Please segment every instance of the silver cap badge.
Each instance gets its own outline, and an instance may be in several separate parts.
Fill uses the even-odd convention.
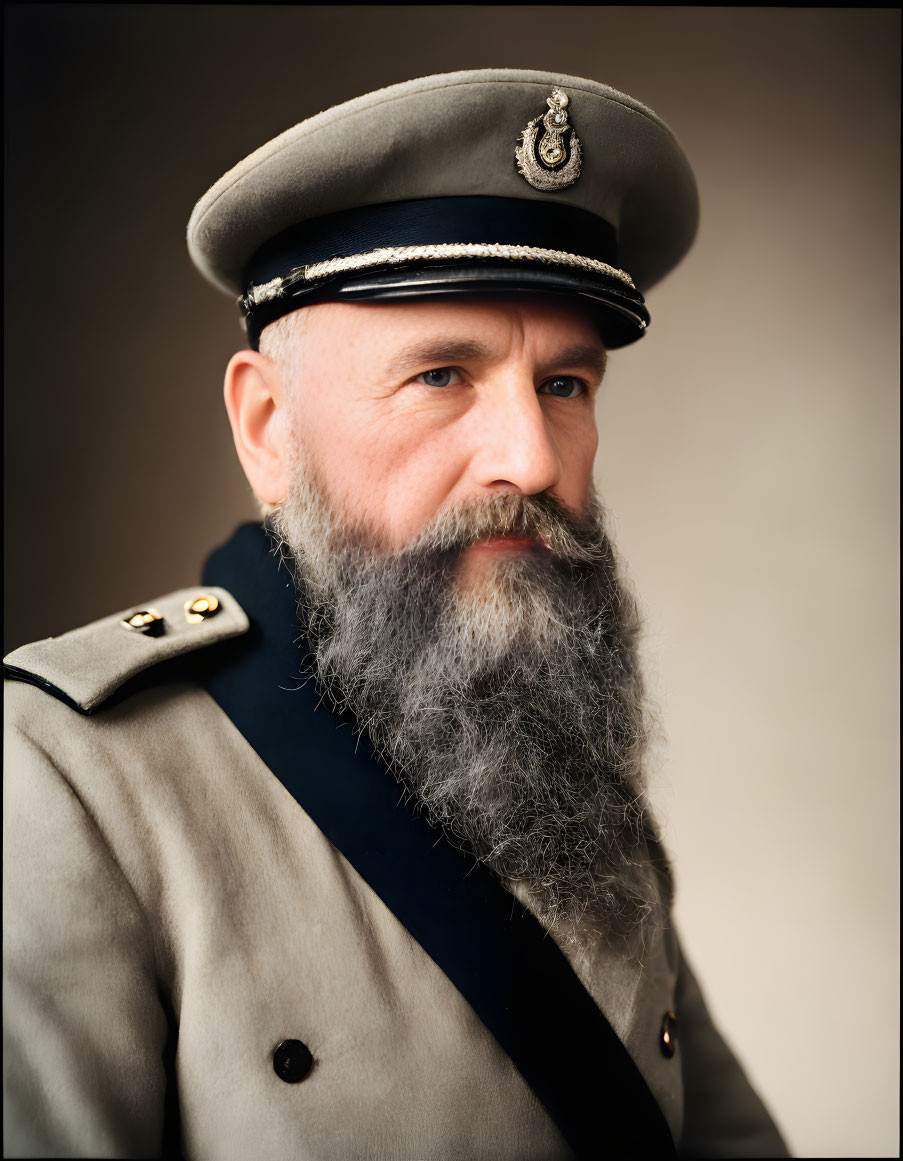
[[[532,187],[543,191],[563,189],[574,183],[580,175],[581,147],[577,135],[568,122],[567,108],[569,101],[563,89],[555,88],[546,100],[549,110],[530,121],[521,134],[521,143],[514,149],[518,171]],[[540,123],[544,131],[537,145]],[[565,146],[565,135],[569,130],[570,135]]]

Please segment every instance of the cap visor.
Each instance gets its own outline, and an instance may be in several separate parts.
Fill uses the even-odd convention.
[[[586,305],[599,308],[595,313],[602,338],[608,348],[613,349],[634,342],[643,335],[650,320],[642,295],[615,279],[556,269],[480,263],[442,264],[377,271],[329,278],[313,287],[295,291],[282,302],[289,310],[324,301],[348,302],[409,301],[424,297],[455,296],[462,294],[474,296],[566,295],[584,300]]]

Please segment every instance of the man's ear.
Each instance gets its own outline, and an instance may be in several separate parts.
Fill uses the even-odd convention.
[[[287,410],[284,384],[278,367],[271,359],[252,350],[242,350],[233,355],[226,370],[224,382],[224,397],[237,454],[250,485],[259,499],[267,504],[276,504],[284,498],[290,484],[291,456],[291,426]]]

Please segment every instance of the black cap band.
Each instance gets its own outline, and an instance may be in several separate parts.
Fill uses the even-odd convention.
[[[445,197],[420,199],[355,208],[321,217],[286,230],[259,249],[245,269],[244,286],[259,285],[287,274],[290,270],[336,257],[368,252],[379,248],[450,243],[498,243],[533,246],[575,253],[617,266],[617,239],[612,225],[586,210],[559,203],[495,197]]]
[[[261,330],[274,320],[305,305],[321,301],[411,300],[425,295],[546,293],[588,296],[614,313],[603,331],[609,346],[620,346],[640,336],[649,320],[641,297],[625,274],[618,271],[616,230],[600,217],[580,208],[559,203],[492,197],[458,197],[421,199],[357,208],[312,220],[283,232],[261,248],[247,265],[243,281],[248,292],[241,301],[251,344],[256,348]],[[515,255],[457,255],[437,261],[430,257],[405,257],[402,263],[370,263],[364,273],[360,266],[310,277],[304,271],[319,263],[411,247],[436,246],[447,248],[498,244]],[[560,261],[517,254],[518,246],[559,255]]]

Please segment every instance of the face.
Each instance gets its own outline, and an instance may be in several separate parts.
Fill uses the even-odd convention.
[[[504,493],[530,495],[548,492],[578,516],[586,506],[597,439],[593,402],[605,368],[605,350],[588,314],[581,306],[540,301],[527,303],[470,301],[403,304],[322,304],[308,308],[294,362],[296,379],[289,394],[294,432],[301,456],[321,481],[338,513],[376,532],[386,548],[395,549],[409,542],[445,507]],[[470,568],[497,554],[540,552],[543,546],[503,537],[468,548]]]

